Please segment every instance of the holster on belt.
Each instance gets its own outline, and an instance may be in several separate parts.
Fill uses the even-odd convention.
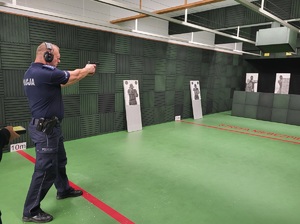
[[[58,118],[54,116],[50,119],[48,119],[40,118],[36,127],[36,130],[46,133],[48,135],[52,132],[55,125],[59,123],[59,122]]]

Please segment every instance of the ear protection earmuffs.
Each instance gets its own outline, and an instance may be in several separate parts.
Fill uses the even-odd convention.
[[[46,62],[50,62],[49,63],[53,61],[54,56],[52,52],[53,48],[52,50],[52,44],[47,42],[45,42],[45,43],[47,50],[44,54],[44,58]]]

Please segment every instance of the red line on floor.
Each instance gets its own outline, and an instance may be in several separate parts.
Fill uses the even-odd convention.
[[[300,144],[300,142],[293,141],[289,140],[286,140],[278,138],[267,136],[265,136],[257,134],[246,132],[235,130],[228,129],[215,126],[207,125],[203,124],[199,124],[191,122],[181,120],[181,122],[194,125],[206,127],[211,128],[222,130],[226,131],[231,132],[242,134],[253,136],[269,139],[279,141],[295,144]]]
[[[74,189],[79,189],[83,191],[83,197],[88,201],[110,216],[117,221],[122,224],[134,224],[134,222],[133,222],[115,210],[97,198],[91,194],[75,184],[73,182],[69,181],[71,187],[76,188]],[[35,158],[25,152],[21,150],[16,152],[28,160],[33,163],[35,163]]]

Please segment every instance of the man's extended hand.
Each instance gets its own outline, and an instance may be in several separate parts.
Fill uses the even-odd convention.
[[[4,127],[10,132],[10,137],[9,141],[13,141],[15,139],[20,137],[20,135],[16,133],[13,129],[13,126],[6,126],[8,127]]]
[[[95,64],[90,63],[86,64],[85,68],[88,69],[88,76],[93,76],[96,70],[96,64]]]

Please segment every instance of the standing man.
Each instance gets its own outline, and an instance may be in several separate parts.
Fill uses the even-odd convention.
[[[53,184],[54,184],[57,190],[57,199],[61,199],[80,196],[84,193],[80,190],[76,190],[70,187],[66,171],[67,158],[64,146],[62,132],[60,124],[64,116],[64,107],[62,98],[61,87],[67,86],[76,83],[87,76],[95,74],[96,64],[87,64],[84,68],[71,71],[63,71],[56,68],[60,61],[60,51],[59,47],[53,44],[45,42],[40,44],[36,51],[36,58],[25,73],[23,81],[25,92],[27,96],[32,117],[29,124],[28,128],[30,136],[35,145],[36,157],[36,161],[33,175],[24,206],[22,221],[27,222],[45,223],[53,220],[53,216],[45,212],[41,209],[40,204]]]
[[[4,146],[8,144],[8,142],[13,140],[19,137],[21,137],[14,131],[12,126],[8,126],[0,130],[0,161],[2,160],[2,155],[3,151],[2,150]],[[1,210],[0,213],[0,224],[2,224],[1,217]]]

